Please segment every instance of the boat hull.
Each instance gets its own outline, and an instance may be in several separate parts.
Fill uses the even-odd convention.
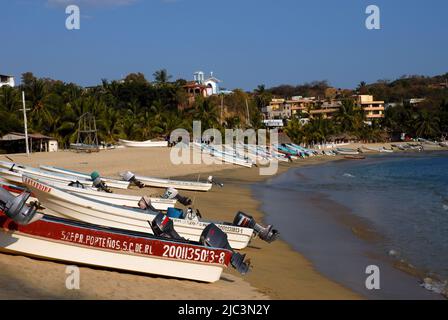
[[[127,147],[138,148],[160,147],[167,147],[169,142],[165,141],[153,141],[149,140],[141,142],[137,141],[132,141],[120,139],[119,141],[120,145]]]
[[[72,175],[68,175],[60,173],[51,172],[30,167],[27,166],[17,165],[8,162],[0,161],[0,166],[13,172],[24,174],[28,174],[39,177],[41,179],[47,179],[61,183],[67,184],[74,181],[78,181],[83,184],[87,186],[92,186],[92,180],[88,179],[83,180],[78,177]],[[129,186],[129,182],[123,181],[118,181],[118,183],[112,182],[107,185],[110,187],[121,189],[127,189]]]
[[[226,250],[205,248],[201,246],[141,236],[119,234],[105,230],[96,230],[70,223],[43,219],[26,226],[17,225],[0,212],[0,248],[10,252],[72,263],[76,263],[108,268],[194,280],[206,282],[214,282],[220,279],[223,268],[227,266],[232,252]]]
[[[138,203],[142,197],[137,196],[127,195],[123,195],[111,193],[107,193],[89,189],[76,188],[74,187],[53,185],[71,194],[83,196],[87,198],[104,202],[111,204],[116,205],[133,208],[138,208]],[[169,208],[174,207],[177,201],[172,199],[150,198],[151,204],[156,210],[165,211]],[[20,190],[20,188],[15,188],[12,186],[3,185],[3,187],[12,193],[19,194],[24,190]],[[49,185],[52,185],[51,182],[42,181]],[[38,200],[34,198],[35,199],[30,199],[31,201]],[[2,183],[0,180],[0,186]]]
[[[136,175],[135,178],[145,184],[145,186],[161,188],[173,188],[181,190],[200,191],[204,191],[202,192],[208,191],[212,188],[212,184],[210,183],[194,182],[165,179],[161,179]]]

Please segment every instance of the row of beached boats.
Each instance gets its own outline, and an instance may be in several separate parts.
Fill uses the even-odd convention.
[[[230,163],[250,168],[259,164],[266,165],[273,161],[286,162],[316,156],[335,156],[339,155],[355,159],[363,159],[362,154],[371,152],[382,153],[392,153],[396,151],[422,151],[425,149],[424,145],[438,146],[448,148],[448,141],[439,142],[422,139],[418,139],[416,143],[412,143],[392,144],[390,148],[379,146],[364,145],[359,148],[349,148],[335,145],[330,149],[311,149],[292,143],[273,144],[269,146],[251,145],[247,144],[225,145],[218,145],[195,142],[192,146],[196,149],[211,156],[219,161]]]
[[[192,145],[194,149],[210,156],[220,162],[233,164],[250,168],[259,164],[266,165],[273,161],[280,162],[291,162],[291,161],[311,156],[322,155],[327,155],[324,153],[309,149],[292,143],[276,144],[269,146],[265,146],[250,144],[220,145],[195,142]]]
[[[117,269],[210,282],[218,281],[224,268],[230,265],[243,274],[249,271],[250,266],[244,255],[236,251],[245,248],[255,236],[270,243],[278,238],[278,232],[273,227],[260,225],[248,214],[238,212],[232,222],[217,222],[203,220],[200,212],[193,208],[175,208],[176,201],[188,206],[192,202],[170,186],[161,197],[140,197],[110,192],[111,188],[118,189],[125,186],[120,179],[103,178],[96,174],[89,180],[89,175],[59,168],[55,170],[51,167],[34,168],[9,162],[0,162],[0,249],[27,255]]]
[[[216,159],[224,162],[236,164],[247,167],[251,167],[260,164],[269,164],[270,161],[291,161],[316,156],[336,156],[338,155],[356,159],[366,158],[358,155],[368,152],[390,153],[394,152],[393,148],[388,149],[383,146],[378,147],[368,146],[363,146],[357,149],[344,147],[336,147],[332,149],[320,150],[311,149],[292,143],[275,144],[267,147],[252,145],[242,144],[234,146],[220,145],[221,146],[201,143],[194,143],[195,148],[216,158]]]

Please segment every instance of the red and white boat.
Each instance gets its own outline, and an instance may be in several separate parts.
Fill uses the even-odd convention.
[[[206,282],[214,282],[220,279],[223,268],[228,267],[232,252],[225,249],[212,249],[197,245],[158,239],[147,234],[126,232],[94,226],[59,218],[46,216],[40,220],[28,225],[19,225],[0,212],[0,248],[5,251],[43,258],[116,269],[188,279]]]

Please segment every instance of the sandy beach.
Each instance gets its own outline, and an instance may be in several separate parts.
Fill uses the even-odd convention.
[[[0,254],[0,298],[5,299],[194,299],[359,299],[358,295],[319,274],[305,258],[293,250],[283,240],[268,244],[255,238],[244,252],[251,260],[253,268],[252,272],[245,276],[239,275],[230,268],[224,271],[222,279],[216,283],[207,284],[190,281],[127,273],[88,267],[81,267],[81,281],[80,290],[69,291],[65,287],[65,264],[6,254]],[[232,221],[236,212],[240,210],[254,216],[257,220],[262,221],[263,217],[259,209],[259,204],[252,196],[249,185],[270,177],[260,177],[258,169],[237,168],[231,165],[172,165],[169,159],[170,150],[165,148],[154,149],[118,149],[89,154],[64,151],[53,153],[36,153],[28,157],[22,154],[9,155],[15,162],[36,166],[44,164],[53,165],[86,172],[97,170],[104,176],[115,176],[125,170],[134,170],[140,174],[162,177],[186,177],[205,180],[210,173],[225,183],[224,188],[214,188],[208,193],[182,192],[194,200],[194,206],[200,210],[206,219],[222,221]],[[331,160],[334,158],[314,158],[296,162],[292,166],[309,165]],[[133,189],[124,192],[135,194],[162,194],[162,189]],[[286,171],[291,165],[280,165],[279,173]],[[0,156],[0,160],[9,160],[4,156]]]
[[[345,287],[321,275],[305,257],[294,250],[285,242],[280,240],[270,244],[255,238],[244,251],[251,260],[253,268],[249,274],[241,276],[231,268],[225,270],[220,281],[210,284],[96,268],[81,266],[81,277],[80,290],[67,290],[65,286],[65,263],[49,261],[2,253],[0,257],[0,299],[198,299],[362,299],[362,297]],[[123,149],[107,150],[91,154],[62,151],[55,153],[36,153],[28,157],[22,153],[7,156],[16,162],[35,166],[44,165],[52,165],[85,172],[98,171],[104,176],[117,177],[119,172],[130,170],[142,175],[199,180],[204,180],[210,175],[225,183],[223,188],[215,187],[209,192],[181,192],[193,199],[195,208],[200,210],[206,220],[231,221],[239,210],[255,217],[259,222],[263,222],[263,215],[260,209],[260,204],[252,194],[251,184],[261,182],[273,177],[259,175],[259,168],[248,169],[226,164],[202,165],[198,164],[182,165],[173,165],[170,160],[170,148],[152,148],[150,149]],[[316,157],[296,161],[290,164],[281,163],[277,175],[285,172],[292,167],[315,165],[344,158],[342,157]],[[163,193],[163,189],[150,188],[140,189],[133,187],[127,190],[115,190],[115,192],[142,195],[159,195]],[[10,161],[2,154],[0,160]],[[355,234],[359,233],[360,228],[353,228]],[[360,145],[351,145],[347,147],[360,147]]]

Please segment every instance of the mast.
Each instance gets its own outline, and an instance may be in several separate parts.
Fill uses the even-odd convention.
[[[251,126],[250,118],[249,109],[248,102],[247,98],[245,99],[246,105],[246,122],[247,126]]]
[[[29,156],[29,150],[28,137],[27,120],[26,112],[25,97],[25,93],[26,92],[22,91],[23,113],[24,119],[24,131],[25,135],[26,151],[27,156]]]

